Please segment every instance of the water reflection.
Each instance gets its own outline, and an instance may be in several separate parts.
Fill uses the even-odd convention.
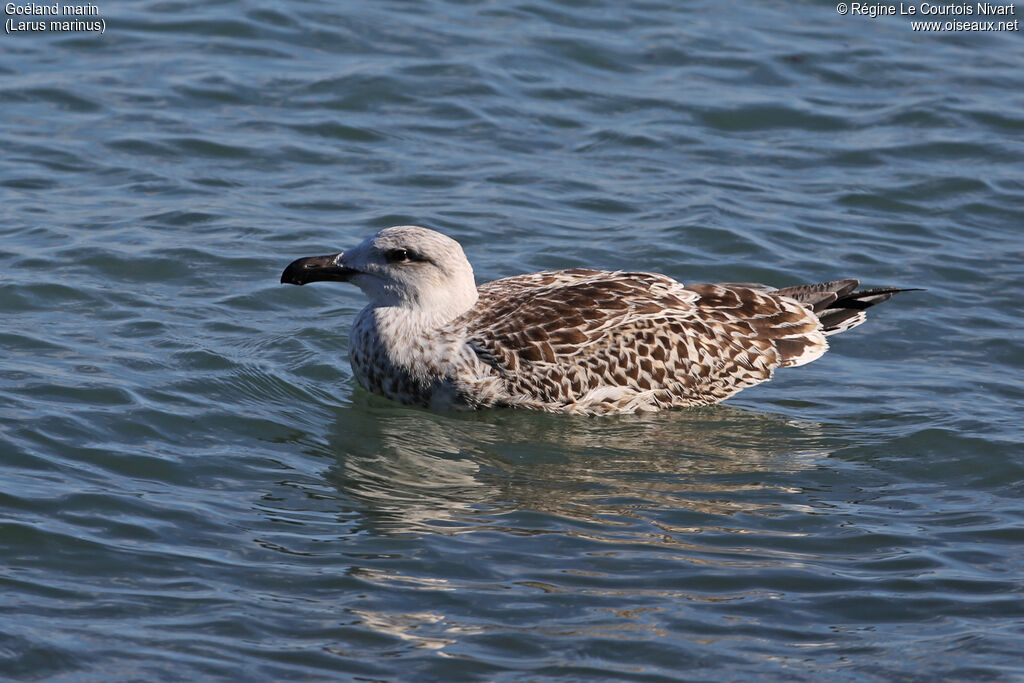
[[[424,633],[431,627],[444,626],[445,616],[430,612],[397,613],[377,612],[366,610],[351,610],[350,614],[358,618],[363,627],[379,633],[394,636],[409,643],[414,647],[432,650],[441,650],[445,647],[456,643],[457,639],[432,636]]]
[[[786,474],[811,467],[836,444],[824,426],[725,406],[651,415],[593,419],[510,411],[495,411],[465,414],[440,414],[374,402],[338,411],[325,450],[335,460],[325,476],[340,492],[365,506],[366,518],[378,532],[455,533],[493,523],[495,514],[540,512],[579,522],[597,522],[605,529],[625,525],[642,510],[656,508],[715,515],[764,514],[780,506],[779,495],[765,495],[759,491],[785,492]]]

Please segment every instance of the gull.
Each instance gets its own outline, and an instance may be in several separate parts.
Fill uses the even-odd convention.
[[[778,288],[752,283],[684,284],[662,274],[578,268],[516,275],[476,286],[473,270],[458,242],[438,232],[418,226],[397,226],[381,230],[352,249],[333,255],[298,258],[283,271],[280,282],[298,285],[319,281],[349,282],[360,288],[370,301],[354,320],[350,336],[350,359],[355,378],[366,389],[399,402],[434,409],[512,407],[559,413],[596,415],[633,413],[716,403],[771,378],[776,369],[804,365],[822,356],[828,348],[827,336],[847,331],[866,321],[865,310],[907,289],[887,287],[858,290],[857,278]]]

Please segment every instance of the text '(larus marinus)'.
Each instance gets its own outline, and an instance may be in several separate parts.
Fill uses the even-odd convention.
[[[301,285],[317,281],[353,282],[369,297],[369,303],[355,319],[350,338],[351,365],[358,382],[369,390],[403,403],[435,408],[513,407],[574,414],[612,414],[711,404],[771,378],[775,368],[802,366],[822,356],[828,348],[827,336],[849,330],[865,321],[865,309],[906,290],[891,288],[856,289],[860,282],[849,279],[777,289],[753,283],[683,284],[661,274],[575,269],[517,275],[476,286],[470,263],[456,240],[417,225],[385,228],[353,249],[338,254],[297,259],[284,270],[280,282]]]

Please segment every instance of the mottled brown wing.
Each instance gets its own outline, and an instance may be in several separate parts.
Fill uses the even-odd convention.
[[[807,353],[794,336],[817,330],[815,316],[798,303],[748,288],[699,285],[687,288],[665,275],[575,270],[531,274],[488,283],[480,288],[480,301],[466,317],[469,340],[478,355],[501,376],[513,393],[525,393],[547,403],[606,402],[615,409],[641,395],[650,406],[663,407],[712,403],[769,378],[773,369]]]
[[[779,292],[731,284],[693,284],[685,287],[699,295],[696,305],[705,319],[717,321],[731,328],[734,336],[757,342],[769,342],[778,355],[778,365],[784,367],[803,365],[821,356],[827,349],[820,321],[809,305]]]
[[[508,299],[517,295],[530,293],[545,287],[555,287],[580,283],[591,278],[610,275],[607,271],[603,271],[591,269],[578,268],[574,269],[554,271],[544,271],[518,275],[488,282],[478,286],[478,301],[474,309],[481,310],[487,310],[500,301]]]

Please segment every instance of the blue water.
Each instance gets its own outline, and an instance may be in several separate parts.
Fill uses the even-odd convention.
[[[595,680],[1020,680],[1024,626],[1024,464],[1022,460],[1024,235],[1024,45],[1019,31],[914,33],[906,17],[839,16],[833,4],[585,1],[331,3],[312,0],[292,3],[98,2],[106,33],[28,32],[0,37],[0,676],[17,680],[314,680],[448,681]],[[645,416],[588,419],[517,412],[439,414],[400,406],[356,388],[347,361],[347,331],[363,295],[346,285],[280,286],[278,274],[293,258],[345,249],[382,226],[421,223],[461,240],[481,280],[546,268],[584,266],[660,271],[684,281],[758,281],[780,286],[853,275],[867,284],[926,288],[894,298],[820,360],[713,407]]]

